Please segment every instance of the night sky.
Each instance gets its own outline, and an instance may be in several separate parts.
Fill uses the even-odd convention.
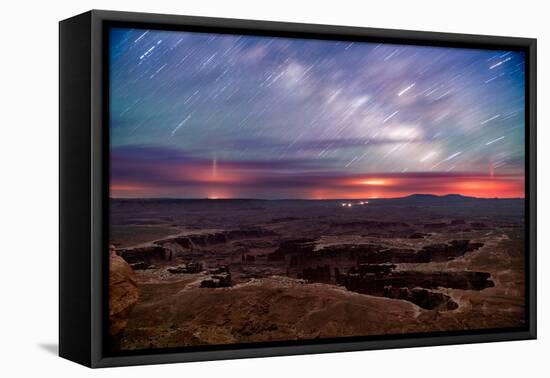
[[[447,194],[452,193],[482,197],[524,197],[524,53],[518,52],[247,36],[115,28],[110,33],[110,91],[111,197],[124,197],[312,199],[399,197],[415,193]]]

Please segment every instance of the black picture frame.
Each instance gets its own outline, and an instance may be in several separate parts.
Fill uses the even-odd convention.
[[[289,355],[395,348],[532,339],[536,338],[536,68],[536,39],[396,30],[245,20],[93,10],[60,22],[59,83],[60,164],[59,291],[59,356],[90,367],[101,367]],[[526,281],[526,327],[515,329],[430,333],[291,342],[234,345],[147,351],[114,355],[108,354],[105,317],[108,306],[106,255],[108,250],[109,147],[108,114],[107,29],[118,25],[175,30],[199,31],[356,41],[381,41],[389,43],[510,50],[520,50],[526,53],[525,139]]]

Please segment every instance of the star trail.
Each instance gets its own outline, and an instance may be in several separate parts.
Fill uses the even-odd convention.
[[[111,28],[110,33],[109,72],[111,175],[111,197],[360,199],[404,196],[415,193],[447,194],[452,193],[482,197],[524,197],[525,59],[523,52],[287,38],[119,28]]]

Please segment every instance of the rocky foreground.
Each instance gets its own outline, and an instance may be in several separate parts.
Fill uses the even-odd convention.
[[[519,327],[524,322],[524,273],[522,213],[504,219],[498,214],[514,209],[481,209],[482,214],[467,221],[457,215],[458,209],[431,207],[394,207],[390,213],[375,207],[355,212],[336,210],[323,203],[305,212],[290,208],[282,211],[244,202],[236,205],[233,214],[244,212],[230,221],[221,218],[218,224],[208,224],[209,228],[198,227],[206,220],[227,212],[224,208],[212,210],[205,219],[203,206],[192,202],[185,214],[196,214],[178,224],[177,217],[166,219],[169,223],[161,226],[151,222],[151,235],[167,234],[162,237],[134,244],[119,241],[111,267],[118,267],[112,284],[111,333],[117,336],[113,348],[122,350],[249,342],[378,335],[424,332]],[[143,228],[144,220],[133,226],[125,217],[124,236],[131,227]],[[147,209],[149,218],[157,209],[158,203]],[[143,203],[135,214],[144,214]],[[231,228],[222,228],[222,224],[231,224]]]
[[[117,255],[114,246],[110,246],[109,269],[110,267],[109,282],[109,313],[110,333],[111,337],[116,338],[126,326],[131,311],[138,301],[139,297],[139,290],[134,271],[124,259]]]

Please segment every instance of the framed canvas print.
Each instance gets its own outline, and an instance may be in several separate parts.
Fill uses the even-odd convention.
[[[535,191],[536,41],[531,39],[100,11],[92,11],[60,22],[60,356],[94,367],[528,339],[536,338]]]

